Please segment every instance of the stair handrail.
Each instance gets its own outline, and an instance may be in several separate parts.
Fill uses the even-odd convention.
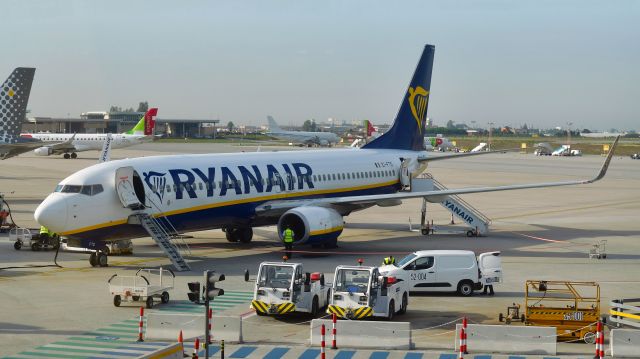
[[[491,219],[478,210],[478,209],[457,195],[448,195],[451,197],[455,198],[455,200],[459,202],[470,210],[471,213],[476,216],[484,222],[488,224],[491,224]],[[445,185],[438,181],[432,176],[430,174],[426,174],[429,178],[433,180],[434,186],[440,190],[444,190],[449,189]]]
[[[179,250],[187,252],[191,257],[192,253],[188,244],[179,234],[177,230],[166,215],[161,215],[157,217],[153,217],[152,214],[150,217],[157,223],[169,238],[170,241],[176,245]],[[155,203],[151,198],[147,197],[149,201],[157,211],[160,215],[163,213],[158,204]],[[166,226],[160,221],[160,217],[167,224]],[[168,224],[170,228],[166,228]],[[180,242],[176,240],[179,238]],[[182,249],[186,247],[186,250]]]

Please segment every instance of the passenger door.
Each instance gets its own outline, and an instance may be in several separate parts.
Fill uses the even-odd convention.
[[[427,256],[415,259],[415,260],[403,268],[408,272],[408,276],[410,283],[409,287],[411,291],[423,291],[428,290],[434,286],[436,280],[436,276],[434,264],[434,256]]]
[[[116,176],[115,180],[116,184],[116,190],[123,207],[128,208],[135,209],[139,208],[143,205],[138,198],[135,192],[133,183],[134,171],[133,167],[121,167],[116,170]]]

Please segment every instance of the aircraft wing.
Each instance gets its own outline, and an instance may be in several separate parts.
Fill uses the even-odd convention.
[[[401,192],[390,194],[386,194],[362,196],[352,196],[298,200],[280,200],[267,202],[258,207],[255,211],[274,211],[303,206],[336,206],[345,205],[374,204],[385,201],[415,198],[435,197],[464,194],[526,189],[563,186],[593,183],[603,178],[606,173],[619,140],[619,135],[614,142],[598,174],[593,178],[584,180],[580,180],[553,182],[548,182],[490,187],[474,187],[455,189],[415,192]]]
[[[47,146],[47,147],[51,148],[53,154],[60,154],[76,150],[76,148],[73,144],[76,134],[74,133],[70,139],[64,142],[57,143]]]
[[[25,143],[0,144],[0,159],[5,159],[19,155],[30,151],[43,146],[43,142],[23,142]]]
[[[505,150],[485,151],[479,152],[475,152],[457,153],[438,156],[433,156],[422,158],[418,158],[418,162],[429,162],[441,160],[455,159],[458,158],[474,156],[490,154],[503,153],[517,151],[521,149],[507,149]]]

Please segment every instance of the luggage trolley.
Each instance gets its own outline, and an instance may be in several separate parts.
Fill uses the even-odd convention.
[[[115,274],[108,280],[110,293],[113,295],[113,302],[114,306],[119,307],[123,301],[131,302],[144,301],[148,309],[152,308],[154,304],[154,298],[159,298],[163,304],[168,303],[170,297],[168,291],[174,288],[175,275],[173,271],[161,268],[157,269],[153,268],[141,268],[136,272],[134,276],[119,276]],[[167,274],[170,274],[170,284],[167,283]]]

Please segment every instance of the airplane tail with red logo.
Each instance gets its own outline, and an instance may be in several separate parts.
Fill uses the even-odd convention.
[[[157,108],[150,108],[145,114],[144,118],[145,122],[144,135],[148,136],[152,136],[154,134],[155,124],[155,118],[157,115]]]
[[[150,108],[145,114],[136,125],[135,127],[130,130],[125,132],[125,134],[132,135],[140,135],[151,136],[154,134],[155,124],[155,118],[157,115],[158,108]]]
[[[424,150],[424,137],[430,88],[431,79],[435,47],[432,45],[426,45],[409,86],[405,94],[399,111],[391,128],[384,134],[362,147],[364,149],[391,149],[420,151]]]

